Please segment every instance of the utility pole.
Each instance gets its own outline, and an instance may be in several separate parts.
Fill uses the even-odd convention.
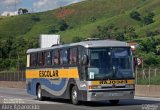
[[[34,10],[33,5],[31,10],[33,11],[30,13],[34,13]]]
[[[17,5],[16,0],[15,1],[15,3],[14,12],[16,16],[17,7],[16,9]]]
[[[19,65],[19,54],[17,50],[17,64],[18,76],[18,81],[19,79],[20,68]]]

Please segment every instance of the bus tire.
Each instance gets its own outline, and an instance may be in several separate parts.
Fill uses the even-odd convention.
[[[41,85],[38,85],[36,93],[37,97],[37,98],[39,101],[43,101],[44,99],[43,94],[42,96],[42,92]]]
[[[78,90],[77,86],[73,86],[71,92],[71,100],[72,104],[77,105],[79,104],[78,97]]]
[[[113,105],[117,105],[119,102],[119,100],[109,100],[110,104]]]

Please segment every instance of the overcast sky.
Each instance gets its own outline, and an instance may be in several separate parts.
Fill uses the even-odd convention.
[[[34,11],[32,12],[40,12],[49,10],[57,8],[61,6],[63,6],[78,2],[83,1],[81,0],[0,0],[0,15],[5,12],[8,11],[12,11],[12,12],[19,9],[20,8],[27,8],[30,12]]]

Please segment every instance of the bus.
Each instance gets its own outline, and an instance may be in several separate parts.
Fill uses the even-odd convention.
[[[75,43],[73,43],[62,45],[58,45],[46,48],[42,48],[28,49],[27,52],[26,78],[26,88],[28,93],[37,97],[37,99],[41,101],[48,97],[53,98],[57,98],[70,99],[72,104],[79,104],[80,101],[108,101],[112,104],[118,104],[120,99],[133,99],[135,91],[135,78],[133,66],[133,57],[132,52],[130,46],[126,42],[110,40],[92,40],[88,41],[84,41]]]

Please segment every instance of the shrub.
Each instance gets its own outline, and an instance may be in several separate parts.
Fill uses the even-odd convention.
[[[92,16],[91,18],[90,16],[90,22],[95,22],[96,20],[96,18]]]
[[[146,15],[143,19],[143,23],[146,25],[148,25],[154,22],[152,18],[153,17],[147,16]]]
[[[40,20],[39,16],[35,15],[33,15],[32,14],[31,19],[36,22],[40,21]]]
[[[130,16],[131,18],[136,20],[139,21],[141,20],[141,16],[139,12],[135,11],[132,11],[130,14]]]
[[[147,15],[143,17],[143,23],[146,25],[148,25],[154,22],[153,17],[156,15],[152,12],[148,12],[148,14]]]
[[[48,34],[53,34],[59,31],[56,29],[56,26],[52,25],[50,26],[49,27]]]
[[[59,30],[61,31],[65,31],[69,26],[64,20],[61,20],[59,23]]]
[[[74,37],[73,36],[72,42],[79,42],[83,40],[84,39],[78,36]]]

